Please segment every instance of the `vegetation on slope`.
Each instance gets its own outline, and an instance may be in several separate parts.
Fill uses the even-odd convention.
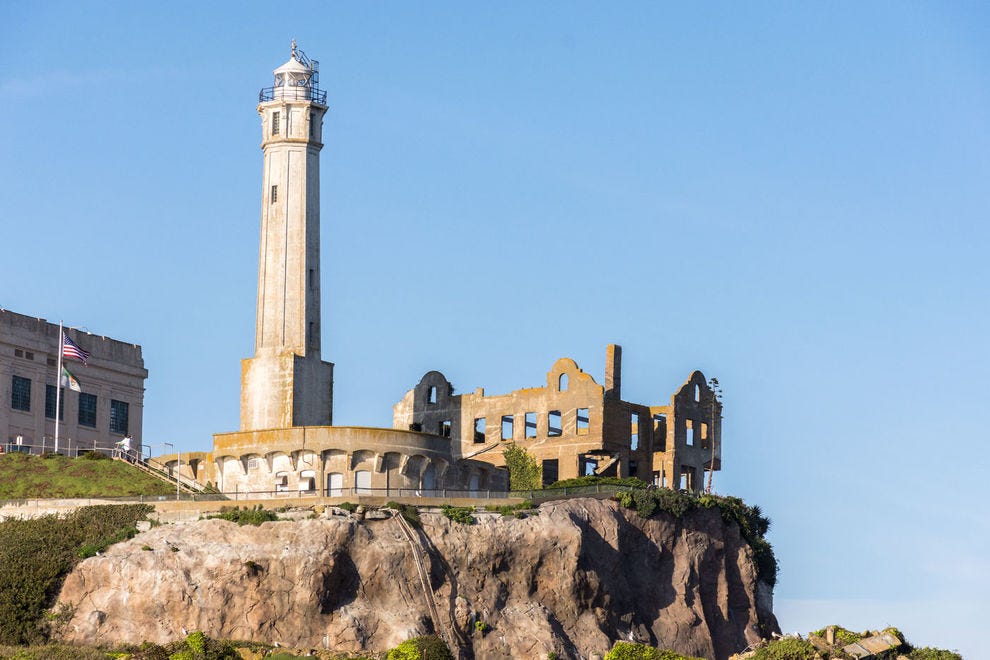
[[[103,551],[107,546],[131,537],[136,533],[136,522],[146,517],[153,509],[148,505],[107,505],[81,508],[65,516],[49,516],[27,520],[8,519],[0,522],[0,644],[26,644],[43,642],[71,617],[71,611],[45,612],[53,603],[65,577],[80,560]]]
[[[102,454],[84,454],[77,458],[69,458],[56,454],[37,456],[19,453],[0,454],[0,499],[114,497],[145,495],[167,495],[174,492],[174,487],[159,479],[147,474],[124,462],[111,460]]]
[[[910,644],[897,628],[887,628],[882,631],[868,631],[857,633],[839,626],[828,626],[833,629],[834,643],[830,645],[826,642],[826,628],[810,632],[807,640],[797,637],[787,637],[770,641],[756,651],[750,660],[845,660],[850,657],[841,649],[850,644],[881,633],[889,634],[900,641],[899,645],[870,656],[876,660],[892,660],[903,657],[912,660],[962,660],[962,656],[952,651],[925,647],[917,648]]]

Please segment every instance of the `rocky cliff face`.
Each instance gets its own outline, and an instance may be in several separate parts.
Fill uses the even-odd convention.
[[[68,640],[95,643],[155,641],[161,643],[182,637],[182,629],[201,630],[214,637],[279,642],[284,646],[379,651],[435,628],[468,658],[539,658],[554,650],[560,657],[582,658],[605,653],[616,639],[635,640],[707,658],[725,658],[778,628],[771,610],[770,588],[757,580],[750,550],[734,525],[725,525],[716,510],[693,511],[678,521],[662,513],[646,521],[612,503],[588,499],[543,504],[538,514],[522,519],[482,515],[473,527],[455,523],[439,515],[423,515],[423,531],[410,533],[398,519],[364,522],[338,517],[240,527],[220,520],[157,527],[80,564],[66,580],[59,601],[77,607],[65,636]],[[491,626],[485,635],[476,631],[475,620]]]

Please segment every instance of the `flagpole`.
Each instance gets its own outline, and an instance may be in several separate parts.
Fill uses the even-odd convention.
[[[60,319],[59,329],[57,366],[56,383],[56,400],[55,423],[55,443],[54,452],[58,454],[59,432],[59,420],[61,409],[61,392],[62,366],[63,328],[63,323]]]

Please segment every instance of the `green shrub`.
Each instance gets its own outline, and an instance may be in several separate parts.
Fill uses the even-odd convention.
[[[442,639],[435,635],[427,635],[408,640],[389,651],[385,656],[386,660],[453,660],[453,655]]]
[[[649,485],[640,479],[633,477],[620,478],[616,477],[586,476],[557,481],[546,487],[551,489],[560,488],[575,488],[596,485],[614,485],[629,486],[635,488],[645,488]]]
[[[171,652],[168,656],[168,660],[240,660],[241,656],[229,641],[216,640],[199,631],[190,632],[184,641],[170,644],[168,648]]]
[[[260,504],[252,508],[246,507],[242,509],[239,507],[222,507],[219,513],[207,516],[207,519],[220,519],[234,522],[242,526],[246,524],[257,526],[265,522],[278,521],[279,517],[275,512],[264,509]]]
[[[403,518],[414,528],[419,528],[421,525],[421,520],[417,506],[403,504],[393,501],[389,501],[385,507],[398,511]]]
[[[797,638],[783,638],[774,640],[764,647],[758,649],[752,660],[815,660],[821,656],[811,643]]]
[[[605,655],[604,660],[703,660],[699,658],[688,657],[666,649],[659,649],[643,644],[620,641],[615,643],[612,649]]]
[[[509,491],[530,490],[542,489],[542,464],[532,455],[514,443],[509,443],[503,453],[506,467],[509,472]]]
[[[0,522],[0,638],[2,644],[29,644],[44,642],[51,632],[52,621],[45,616],[45,610],[53,604],[64,578],[84,555],[90,556],[134,535],[136,523],[154,510],[149,505],[104,505],[81,508],[64,516],[49,516],[28,520],[10,519]]]
[[[447,505],[442,505],[442,511],[443,515],[454,522],[471,525],[476,522],[473,513],[474,511],[473,507],[458,507]]]
[[[79,459],[86,460],[109,460],[109,457],[105,454],[101,452],[97,451],[88,451],[78,456]]]
[[[912,660],[962,660],[962,656],[958,653],[942,649],[927,647],[917,648],[910,651],[906,656]]]
[[[865,636],[837,625],[826,627],[816,631],[812,631],[809,635],[814,635],[823,639],[826,639],[826,630],[830,627],[834,627],[834,638],[837,645],[844,646],[858,641]]]
[[[352,513],[356,511],[358,505],[348,502],[344,502],[336,505],[337,507],[350,513]]]
[[[490,626],[485,622],[479,619],[474,622],[475,631],[479,634],[484,635],[490,630]]]

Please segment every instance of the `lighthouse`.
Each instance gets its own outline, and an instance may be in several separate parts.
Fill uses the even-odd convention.
[[[333,364],[322,360],[321,351],[319,158],[322,147],[322,124],[327,109],[325,92],[319,88],[319,65],[298,49],[293,39],[289,61],[274,70],[274,84],[261,90],[257,110],[261,118],[263,162],[255,356],[242,360],[241,395],[241,431],[251,431],[302,426],[320,426],[332,424]]]

